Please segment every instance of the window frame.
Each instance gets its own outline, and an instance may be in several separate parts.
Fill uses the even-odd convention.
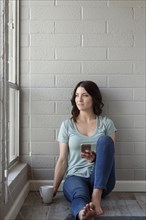
[[[11,1],[12,0],[9,0],[8,5],[8,58],[7,56],[8,62],[8,77],[7,81],[8,95],[8,165],[9,167],[19,160],[19,132],[20,124],[19,120],[20,116],[20,96],[19,75],[19,1],[15,0]]]

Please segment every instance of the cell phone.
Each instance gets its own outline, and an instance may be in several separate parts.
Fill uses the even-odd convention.
[[[85,150],[91,150],[91,144],[84,144],[86,143],[80,145],[81,147],[81,152],[85,152]]]

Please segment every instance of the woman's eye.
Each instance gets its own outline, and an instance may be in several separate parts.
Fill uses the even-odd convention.
[[[81,97],[88,97],[90,95],[86,94],[82,94]],[[75,97],[80,97],[80,95],[79,94],[75,94]]]

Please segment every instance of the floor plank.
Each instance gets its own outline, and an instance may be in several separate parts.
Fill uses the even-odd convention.
[[[110,219],[119,220],[123,219],[126,220],[141,220],[146,218],[146,193],[125,193],[113,192],[108,196],[104,199],[102,201],[102,207],[104,211],[104,215],[101,216],[94,219],[103,220],[112,220]],[[39,194],[39,192],[30,192],[23,205],[16,219],[17,220],[69,220],[73,220],[70,215],[70,204],[64,197],[62,193],[60,191],[54,199],[51,205],[47,205],[43,204],[41,198]]]

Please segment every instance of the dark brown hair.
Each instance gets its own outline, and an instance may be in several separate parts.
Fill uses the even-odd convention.
[[[89,81],[82,81],[78,83],[75,88],[73,92],[72,99],[71,97],[72,111],[71,109],[72,118],[75,122],[77,117],[78,116],[80,111],[78,109],[75,102],[76,92],[77,88],[79,87],[83,87],[92,98],[93,102],[93,110],[95,115],[100,115],[102,113],[102,109],[104,105],[102,101],[102,98],[101,93],[98,87],[95,82]]]

